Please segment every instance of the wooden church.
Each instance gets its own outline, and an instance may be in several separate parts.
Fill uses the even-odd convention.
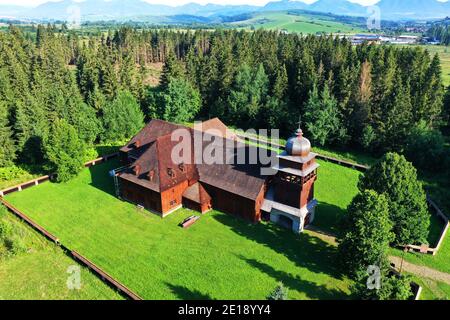
[[[124,167],[113,172],[115,179],[117,193],[120,198],[143,207],[164,217],[183,206],[190,209],[205,213],[212,209],[239,216],[254,223],[267,219],[291,229],[299,234],[314,218],[314,213],[317,202],[314,198],[314,183],[317,178],[316,154],[311,152],[311,145],[299,129],[297,136],[288,140],[285,153],[280,154],[264,150],[272,160],[269,165],[250,160],[251,155],[259,154],[259,148],[246,145],[223,124],[218,118],[204,122],[193,129],[159,120],[153,120],[128,143],[120,151],[120,157]],[[222,159],[212,164],[196,161],[194,141],[198,133],[205,135],[215,135],[201,142],[203,148],[211,147],[211,144],[217,144],[218,150],[223,150]],[[172,159],[172,151],[179,142],[172,139],[172,133],[179,129],[184,129],[191,135],[189,161],[182,163],[174,163]],[[261,174],[263,168],[272,173],[268,175]]]

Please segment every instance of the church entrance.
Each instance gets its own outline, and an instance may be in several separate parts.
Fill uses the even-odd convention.
[[[280,214],[278,224],[285,228],[290,229],[292,230],[293,226],[293,220],[285,216],[281,215]]]

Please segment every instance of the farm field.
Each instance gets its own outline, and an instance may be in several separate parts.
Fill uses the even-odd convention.
[[[438,53],[441,60],[443,79],[444,85],[449,87],[450,83],[450,47],[442,46],[433,46],[429,45],[425,48],[432,54]]]
[[[10,257],[4,257],[0,259],[0,300],[10,299],[31,300],[100,300],[123,299],[122,296],[106,285],[99,279],[84,267],[81,268],[81,290],[69,290],[66,283],[70,274],[67,272],[69,267],[78,265],[77,263],[63,253],[61,249],[50,243],[40,235],[15,217],[8,213],[1,219],[5,219],[13,226],[14,232],[18,233],[25,244],[27,251]]]
[[[357,33],[362,31],[361,28],[355,25],[347,24],[337,21],[332,20],[330,17],[326,17],[319,14],[315,15],[305,14],[293,14],[279,11],[277,12],[267,12],[258,14],[248,20],[236,22],[230,24],[240,28],[247,28],[274,30],[284,30],[290,32],[295,32],[309,34],[314,34],[319,32],[330,33]]]
[[[143,297],[147,299],[265,299],[280,280],[289,287],[290,299],[350,299],[349,292],[350,279],[342,278],[336,266],[336,248],[307,233],[299,236],[271,224],[249,224],[237,218],[217,212],[211,212],[202,217],[194,226],[185,231],[177,226],[187,216],[193,215],[192,211],[182,209],[164,219],[152,214],[137,211],[134,205],[117,200],[113,194],[113,184],[106,172],[119,165],[113,161],[86,170],[77,178],[69,183],[60,185],[48,183],[7,196],[7,200],[59,237],[66,246],[81,253]],[[352,196],[342,199],[340,192],[354,184],[357,178],[350,173],[351,182],[341,178],[326,182],[328,176],[327,171],[336,169],[324,163],[321,172],[323,182],[317,186],[319,200],[326,203],[326,210],[319,209],[319,214],[331,216],[317,221],[325,228]]]

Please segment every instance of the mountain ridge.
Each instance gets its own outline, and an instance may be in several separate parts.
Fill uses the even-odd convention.
[[[171,6],[163,4],[153,4],[140,0],[129,0],[125,1],[117,0],[87,0],[79,3],[73,0],[63,0],[59,2],[46,2],[34,8],[29,8],[12,5],[0,5],[0,16],[14,16],[18,18],[39,19],[68,20],[78,8],[83,20],[98,19],[114,19],[149,16],[159,17],[164,16],[189,15],[202,17],[221,16],[230,16],[248,13],[270,11],[278,11],[299,9],[322,13],[331,13],[337,15],[359,16],[363,17],[369,15],[367,7],[347,0],[319,0],[311,4],[307,4],[301,1],[284,0],[268,2],[265,6],[241,5],[231,5],[209,4],[203,5],[191,2],[180,6]],[[376,4],[380,9],[382,19],[389,20],[422,19],[440,19],[450,16],[450,1],[442,2],[435,0],[381,0]]]

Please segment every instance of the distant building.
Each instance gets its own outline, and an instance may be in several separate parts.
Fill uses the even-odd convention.
[[[380,44],[381,42],[381,37],[380,35],[370,34],[358,34],[351,37],[351,43],[354,45],[360,45],[364,43],[373,44]]]
[[[279,155],[272,151],[270,156],[277,165],[273,166],[248,162],[248,156],[254,152],[259,152],[258,148],[243,144],[218,118],[203,123],[201,127],[190,128],[154,119],[126,145],[120,150],[121,160],[126,166],[119,171],[113,171],[118,197],[141,206],[164,217],[173,212],[182,206],[204,213],[213,208],[229,214],[236,215],[255,223],[265,219],[284,226],[298,233],[314,220],[315,210],[317,202],[314,198],[314,184],[317,178],[316,154],[311,151],[311,145],[300,129],[295,137],[289,139],[285,152]],[[206,134],[209,142],[202,142],[203,148],[216,144],[226,147],[220,157],[235,161],[238,154],[245,154],[245,163],[225,161],[221,164],[196,163],[192,147],[189,163],[174,163],[171,157],[172,150],[178,142],[172,142],[172,133],[178,129],[186,129],[192,137],[199,134]],[[273,175],[262,175],[261,171],[263,167],[272,171]],[[205,131],[214,129],[214,136]]]
[[[388,42],[392,44],[415,44],[419,42],[420,37],[416,36],[408,35],[401,35],[399,36],[391,37],[390,36],[386,42]]]

